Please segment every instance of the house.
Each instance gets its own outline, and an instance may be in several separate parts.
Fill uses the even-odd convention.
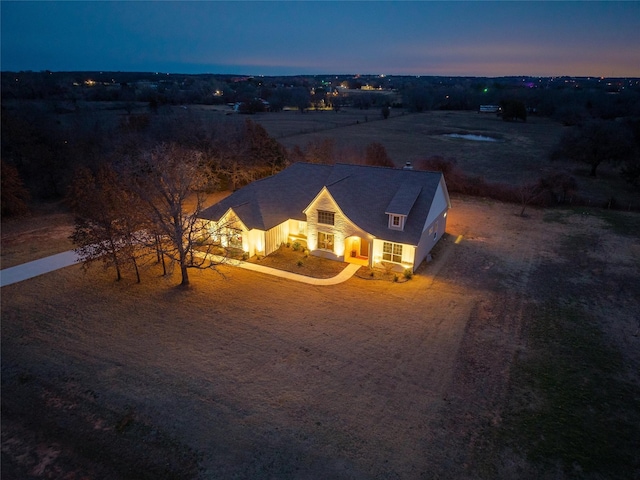
[[[203,211],[201,216],[222,245],[241,249],[251,256],[258,254],[268,255],[278,249],[282,243],[297,242],[308,248],[313,255],[373,267],[380,266],[385,262],[397,270],[410,269],[414,272],[445,231],[447,213],[450,207],[450,201],[443,175],[439,172],[428,172],[415,170],[341,164],[327,165],[296,163],[275,175],[253,182]]]

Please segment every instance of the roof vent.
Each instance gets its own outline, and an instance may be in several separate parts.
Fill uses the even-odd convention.
[[[403,170],[413,170],[413,167],[410,161],[408,161],[405,163],[405,167],[404,165]]]

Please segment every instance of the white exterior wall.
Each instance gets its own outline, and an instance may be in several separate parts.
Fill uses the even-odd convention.
[[[307,222],[291,219],[288,221],[289,235],[294,236],[307,236]]]
[[[265,232],[264,253],[266,256],[278,249],[282,243],[287,243],[290,231],[290,223],[288,219],[282,223]]]
[[[402,265],[398,264],[403,271],[406,268],[413,268],[416,249],[415,246],[407,244],[400,244],[402,247]],[[385,260],[383,260],[383,244],[389,241],[382,239],[374,239],[372,252],[373,264],[374,266]]]
[[[207,222],[207,226],[211,235],[211,239],[215,242],[219,242],[225,248],[229,246],[228,235],[234,231],[239,233],[242,237],[242,246],[244,251],[249,251],[248,229],[246,227],[238,218],[233,210],[229,209],[221,218],[218,222],[211,221]]]
[[[307,241],[308,247],[312,254],[345,261],[345,239],[351,236],[357,236],[368,239],[369,235],[358,227],[344,215],[335,201],[327,190],[324,188],[305,210],[307,217]],[[334,235],[334,249],[333,253],[326,250],[317,249],[318,237],[318,231]],[[318,210],[328,211],[334,213],[334,225],[318,224]]]
[[[428,225],[422,233],[418,248],[416,250],[415,267],[416,269],[426,257],[436,243],[438,242],[445,232],[446,228],[446,215],[447,211],[445,210],[436,218],[432,224]]]
[[[426,220],[418,247],[416,250],[414,269],[417,268],[426,257],[433,247],[440,239],[444,234],[446,230],[446,224],[447,214],[450,207],[450,201],[447,189],[442,178],[435,194],[431,208]]]
[[[424,225],[423,231],[430,227],[433,222],[446,211],[450,208],[448,192],[446,194],[446,185],[445,187],[442,180],[441,180],[435,193],[430,210]]]
[[[243,247],[244,251],[248,252],[250,257],[260,253],[263,254],[265,246],[265,232],[257,229],[253,229],[249,231],[244,233],[243,238]]]

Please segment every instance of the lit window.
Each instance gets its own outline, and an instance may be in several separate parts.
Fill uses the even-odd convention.
[[[318,224],[334,225],[334,216],[335,216],[334,212],[330,212],[326,211],[318,210]]]
[[[318,248],[325,250],[333,251],[334,243],[334,235],[322,232],[318,232]]]
[[[403,230],[404,224],[404,217],[400,215],[389,214],[389,229]]]
[[[384,260],[396,263],[401,263],[402,259],[402,244],[396,244],[388,242],[383,242],[383,260]]]

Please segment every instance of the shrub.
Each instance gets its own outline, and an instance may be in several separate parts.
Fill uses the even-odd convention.
[[[389,275],[392,271],[394,267],[394,265],[393,263],[385,262],[381,262],[382,265],[384,269],[386,275]]]
[[[393,280],[394,282],[398,282],[399,278],[397,274],[394,274]]]
[[[249,259],[249,253],[245,251],[246,252],[243,252],[242,256],[242,260],[245,261]]]
[[[403,274],[405,279],[409,280],[412,278],[413,274],[412,270],[409,268],[408,268],[404,270]]]
[[[298,260],[297,265],[299,267],[303,266],[303,262],[302,260]]]
[[[301,247],[301,245],[298,241],[294,242],[292,246],[294,251],[299,251]]]

